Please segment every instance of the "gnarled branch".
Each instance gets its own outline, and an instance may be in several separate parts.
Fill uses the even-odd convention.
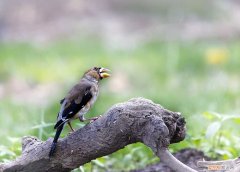
[[[46,141],[42,141],[32,137],[23,137],[22,155],[15,160],[9,163],[0,165],[0,170],[7,171],[59,171],[69,171],[78,167],[92,160],[112,153],[125,147],[126,145],[137,142],[141,142],[150,147],[160,159],[176,171],[181,172],[193,172],[194,170],[183,164],[171,155],[167,148],[170,143],[178,142],[184,139],[185,135],[185,122],[179,113],[169,111],[149,100],[141,98],[130,99],[128,102],[115,105],[111,108],[101,117],[97,120],[79,129],[75,132],[64,138],[59,140],[55,156],[51,158],[48,157],[52,138]]]

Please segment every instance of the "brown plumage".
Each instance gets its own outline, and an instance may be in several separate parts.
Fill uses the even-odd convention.
[[[109,70],[101,67],[94,67],[85,72],[82,78],[79,83],[75,85],[61,101],[61,108],[59,114],[58,112],[58,116],[56,124],[53,129],[57,129],[51,148],[49,155],[51,157],[54,153],[56,148],[56,144],[62,130],[65,124],[68,123],[71,129],[73,130],[73,129],[70,122],[74,119],[79,118],[80,121],[85,121],[84,114],[86,114],[89,110],[96,100],[98,96],[99,88],[98,90],[99,81],[110,76],[110,74],[106,73],[110,71]]]

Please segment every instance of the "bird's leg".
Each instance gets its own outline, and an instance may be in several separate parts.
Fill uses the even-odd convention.
[[[70,122],[68,122],[68,124],[70,128],[72,131],[73,133],[75,131],[72,127]]]
[[[87,120],[87,119],[84,118],[84,115],[83,115],[79,116],[80,123],[81,122],[83,122]]]

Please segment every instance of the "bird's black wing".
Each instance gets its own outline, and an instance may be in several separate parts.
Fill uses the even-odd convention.
[[[66,121],[71,118],[83,108],[90,100],[93,96],[91,92],[91,86],[88,86],[83,92],[83,94],[81,94],[76,98],[80,100],[81,101],[76,101],[76,99],[74,99],[69,102],[65,103],[65,107],[62,113],[58,115],[61,115],[61,120],[57,121],[56,125],[54,126],[55,130],[57,128]]]
[[[72,100],[69,106],[65,108],[62,114],[62,118],[67,119],[71,118],[78,112],[89,102],[92,97],[92,94],[90,90],[90,86],[89,88],[85,90],[85,93],[82,98],[80,102],[81,103],[78,103],[74,100]]]

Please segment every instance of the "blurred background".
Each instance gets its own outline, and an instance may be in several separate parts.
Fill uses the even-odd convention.
[[[203,0],[199,1],[185,0],[176,1],[158,0],[134,0],[130,1],[104,0],[100,2],[96,0],[83,1],[79,0],[66,1],[62,0],[41,1],[35,0],[0,0],[0,130],[0,161],[5,162],[13,159],[21,153],[21,136],[32,135],[44,140],[55,135],[53,128],[60,105],[59,101],[80,78],[85,70],[94,66],[102,66],[112,70],[112,77],[102,81],[100,95],[92,110],[86,116],[96,116],[102,114],[115,103],[126,101],[134,97],[144,97],[152,100],[170,110],[181,112],[187,122],[188,133],[186,139],[180,143],[171,145],[170,150],[174,152],[187,147],[200,149],[213,158],[226,159],[239,156],[240,128],[240,39],[240,4],[238,0]],[[141,168],[159,161],[148,148],[138,143],[129,146],[111,155],[100,158],[73,171],[128,171],[134,169]],[[84,125],[75,120],[74,127],[78,128]],[[70,130],[67,126],[61,137],[65,136]]]

